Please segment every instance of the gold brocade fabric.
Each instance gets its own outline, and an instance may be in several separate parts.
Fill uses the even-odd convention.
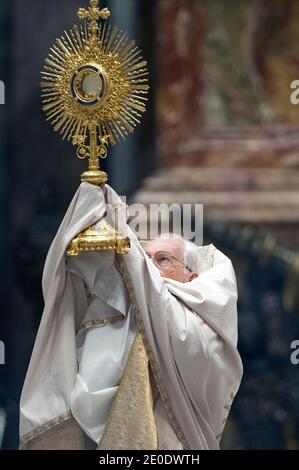
[[[129,355],[127,365],[116,394],[108,420],[101,440],[96,450],[156,450],[158,446],[157,432],[153,410],[154,406],[154,402],[149,372],[149,363],[143,343],[141,334],[137,333]]]

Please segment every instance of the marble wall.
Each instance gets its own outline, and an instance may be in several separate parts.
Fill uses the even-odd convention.
[[[180,161],[179,146],[197,134],[203,123],[202,111],[200,102],[203,91],[203,44],[205,32],[205,23],[201,5],[199,1],[171,0],[159,0],[157,11],[156,67],[157,68],[155,85],[157,89],[157,103],[156,116],[158,166],[173,165]]]
[[[299,168],[299,134],[298,130],[299,108],[290,102],[290,83],[299,77],[298,47],[299,37],[298,25],[299,7],[297,0],[245,0],[210,1],[200,0],[159,0],[157,54],[158,84],[157,121],[159,166],[176,165],[230,167],[284,167]]]
[[[136,200],[147,204],[151,202],[197,202],[205,205],[205,213],[218,220],[256,224],[276,234],[282,242],[298,248],[299,201],[299,106],[291,103],[291,82],[299,78],[298,46],[299,42],[299,5],[297,0],[208,0],[159,0],[156,15],[157,29],[156,52],[156,106],[157,154],[155,175],[143,181],[143,186],[136,196]]]

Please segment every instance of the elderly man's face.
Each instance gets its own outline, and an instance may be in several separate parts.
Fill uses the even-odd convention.
[[[195,272],[190,272],[186,269],[184,251],[185,249],[183,241],[178,239],[168,239],[156,239],[147,243],[144,248],[146,252],[151,259],[161,260],[161,266],[157,265],[161,275],[163,277],[175,280],[183,283],[188,282],[198,276]],[[163,252],[172,255],[165,260],[166,261],[170,260],[168,267],[163,267],[164,262],[163,257]]]

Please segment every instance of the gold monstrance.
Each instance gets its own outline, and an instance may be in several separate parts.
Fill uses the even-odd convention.
[[[43,109],[47,115],[47,120],[52,122],[54,129],[77,146],[77,156],[81,159],[89,158],[89,169],[81,175],[81,180],[96,185],[103,185],[108,181],[108,175],[100,169],[100,159],[106,158],[109,144],[115,145],[121,138],[125,140],[140,121],[141,116],[146,110],[147,95],[149,87],[147,65],[134,41],[116,27],[107,23],[110,13],[107,8],[99,9],[99,0],[91,0],[89,9],[80,8],[78,14],[79,20],[84,20],[79,26],[75,25],[70,31],[63,34],[51,48],[51,52],[45,60],[46,64],[42,72]],[[114,249],[120,253],[125,253],[129,248],[129,241],[109,225],[106,219],[82,232],[74,239],[69,248],[67,254],[74,257],[81,251],[91,251],[107,249]]]

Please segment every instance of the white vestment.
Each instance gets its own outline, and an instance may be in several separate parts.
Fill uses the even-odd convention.
[[[105,214],[106,206],[102,188],[83,183],[74,197],[47,257],[43,279],[43,288],[45,307],[21,397],[21,421],[20,426],[21,442],[27,442],[68,413],[71,407],[75,416],[90,437],[97,441],[104,427],[115,391],[126,360],[136,325],[134,319],[136,315],[164,403],[175,430],[186,448],[197,449],[219,449],[219,442],[230,407],[239,387],[242,375],[242,365],[237,349],[237,291],[235,275],[230,260],[213,246],[198,248],[198,277],[187,284],[162,278],[156,266],[149,260],[133,232],[127,226],[127,234],[131,241],[131,250],[123,259],[127,273],[126,286],[109,261],[109,256],[89,254],[88,268],[83,271],[78,257],[78,264],[66,266],[65,253],[69,243],[79,232],[100,220]],[[99,315],[103,306],[103,317],[119,312],[124,317],[120,324],[111,325],[115,341],[107,341],[106,329],[92,323],[100,320]],[[116,193],[108,186],[108,202],[114,206],[121,203]],[[88,287],[96,286],[92,302],[88,305],[83,278]],[[105,367],[110,363],[103,376],[91,377]],[[101,408],[100,415],[97,420],[91,410]],[[133,308],[127,297],[127,287],[134,302]],[[116,352],[115,367],[111,365]],[[101,281],[97,283],[97,276],[101,276]],[[78,370],[77,351],[80,366]],[[90,366],[93,357],[95,362]]]
[[[78,366],[78,372],[75,386],[70,399],[70,408],[73,415],[86,434],[97,443],[99,443],[122,375],[124,370],[137,328],[137,323],[124,282],[114,264],[114,253],[86,253],[78,257],[68,259],[67,271],[83,280],[88,289],[91,299],[76,339]],[[93,276],[92,266],[96,266],[96,275]],[[110,323],[109,319],[117,319],[116,323]]]

